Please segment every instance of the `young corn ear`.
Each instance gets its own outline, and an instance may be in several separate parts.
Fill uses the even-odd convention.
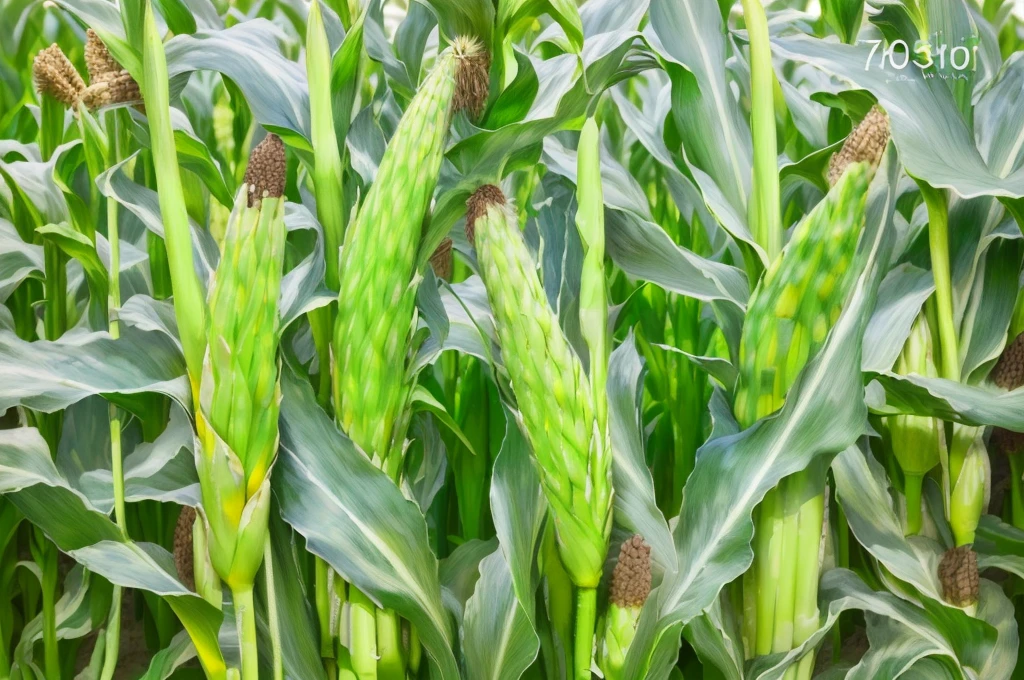
[[[66,108],[74,108],[78,103],[85,88],[83,80],[73,65],[58,45],[55,43],[38,53],[33,62],[33,78],[38,92],[42,95],[48,95],[60,103]]]
[[[262,558],[269,501],[269,470],[277,451],[280,396],[278,346],[280,327],[278,304],[285,248],[284,204],[281,195],[285,166],[284,149],[280,140],[271,134],[253,151],[245,180],[230,217],[220,261],[209,293],[208,348],[200,390],[201,416],[207,425],[198,462],[205,515],[210,528],[209,542],[211,559],[218,574],[233,588],[241,584],[251,584]]]
[[[829,186],[835,186],[844,173],[852,164],[864,162],[869,164],[873,170],[877,168],[890,138],[890,125],[888,115],[877,105],[871,108],[862,121],[853,130],[844,143],[840,151],[833,155],[830,161],[828,173]]]
[[[954,537],[957,546],[973,544],[977,527],[985,504],[989,473],[988,453],[982,438],[983,429],[977,428],[962,428],[957,425],[954,429],[953,445],[950,456],[951,460],[951,488],[949,511],[950,522]],[[957,449],[969,438],[970,442],[959,466],[958,474],[953,476],[953,461],[957,456]]]
[[[634,535],[622,544],[617,562],[612,575],[609,594],[609,605],[605,620],[605,625],[601,651],[600,667],[607,680],[618,680],[624,676],[626,657],[635,635],[641,610],[650,593],[652,584],[651,561],[651,549],[640,535]]]
[[[384,154],[375,180],[353,224],[348,228],[342,250],[337,321],[334,334],[334,400],[337,420],[350,438],[395,478],[399,475],[404,436],[403,415],[411,390],[404,368],[414,325],[417,276],[416,267],[422,228],[440,172],[446,136],[452,116],[461,107],[472,109],[486,87],[475,80],[487,74],[479,68],[483,48],[475,41],[459,38],[439,59],[406,110]]]
[[[888,427],[892,450],[905,476],[904,490],[907,503],[907,529],[910,534],[919,532],[921,527],[921,487],[924,476],[940,462],[940,452],[944,446],[944,433],[941,421],[934,418],[908,414],[895,416],[888,419]],[[918,375],[924,377],[938,377],[938,371],[933,359],[932,335],[925,314],[921,313],[915,321],[895,368],[896,373],[903,375]]]
[[[600,580],[610,535],[612,498],[610,453],[603,445],[605,434],[598,429],[588,378],[559,325],[558,318],[549,305],[534,262],[519,231],[516,217],[499,188],[490,185],[482,187],[468,200],[467,230],[473,234],[481,273],[495,319],[502,355],[518,404],[521,427],[532,447],[542,483],[553,513],[560,556],[575,585],[584,588],[596,588]]]
[[[859,237],[864,223],[868,183],[868,165],[858,163],[849,167],[838,183],[798,226],[788,246],[767,272],[751,298],[741,337],[738,384],[735,402],[735,414],[741,426],[746,427],[781,408],[790,387],[806,364],[822,346],[829,331],[837,320],[859,273],[854,261]]]

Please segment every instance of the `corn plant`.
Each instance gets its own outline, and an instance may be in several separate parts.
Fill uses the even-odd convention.
[[[815,678],[1017,678],[1024,551],[1024,118],[1024,8],[1011,1],[809,0],[337,0],[290,3],[122,0],[0,0],[0,678],[284,680]]]

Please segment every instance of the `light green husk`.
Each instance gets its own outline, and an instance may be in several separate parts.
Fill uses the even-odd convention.
[[[923,477],[940,462],[940,451],[944,445],[942,423],[934,418],[912,415],[900,415],[887,419],[892,450],[905,476],[904,492],[907,504],[907,534],[917,534],[921,527],[921,488]],[[918,375],[924,377],[937,377],[938,372],[933,359],[932,335],[925,314],[921,313],[915,321],[895,368],[896,373],[903,375]]]
[[[400,473],[407,417],[405,413],[411,387],[406,371],[406,360],[414,323],[416,289],[419,278],[416,268],[422,228],[438,178],[449,124],[457,106],[457,82],[468,65],[483,55],[482,48],[474,41],[459,39],[441,57],[412,100],[386,150],[374,182],[354,223],[348,228],[342,253],[338,307],[333,346],[335,369],[333,393],[337,419],[346,434],[396,480]]]
[[[596,588],[600,581],[612,522],[611,507],[610,451],[604,446],[604,434],[598,429],[589,381],[549,305],[534,262],[519,231],[516,217],[498,187],[484,186],[471,197],[467,227],[474,232],[479,264],[495,319],[502,355],[520,411],[520,424],[531,446],[554,519],[560,556],[574,583],[582,589]]]
[[[279,139],[270,135],[252,154],[245,183],[239,192],[228,223],[221,256],[209,295],[208,349],[201,381],[199,418],[206,422],[200,436],[201,446],[196,461],[199,474],[210,559],[215,571],[232,590],[241,648],[243,680],[256,680],[258,671],[252,585],[263,558],[267,538],[270,501],[270,468],[276,455],[279,440],[278,415],[281,398],[278,349],[280,326],[278,306],[285,248],[284,202],[282,196],[285,168],[284,148]]]

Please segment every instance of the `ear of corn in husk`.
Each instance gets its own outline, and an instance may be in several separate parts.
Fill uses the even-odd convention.
[[[617,563],[613,571],[609,595],[609,607],[606,615],[604,633],[602,642],[600,667],[607,680],[618,680],[623,677],[626,657],[635,635],[642,607],[650,593],[652,584],[651,563],[651,549],[640,535],[635,535],[622,544]]]
[[[877,105],[872,107],[862,121],[853,130],[844,143],[840,151],[833,155],[830,161],[828,173],[829,186],[835,186],[843,174],[852,164],[864,162],[870,165],[873,170],[877,168],[890,138],[890,124],[887,114]]]
[[[246,178],[229,220],[221,257],[209,294],[208,348],[200,390],[201,416],[207,426],[197,461],[202,490],[204,515],[209,529],[209,555],[216,571],[232,588],[252,582],[262,558],[269,507],[269,474],[278,446],[278,415],[280,400],[278,345],[280,326],[278,303],[285,245],[281,175],[285,168],[284,149],[279,139],[271,135],[253,152]]]
[[[859,237],[864,223],[869,173],[866,164],[856,163],[848,169],[834,188],[796,228],[791,240],[780,258],[771,266],[752,296],[741,336],[738,386],[735,402],[736,416],[743,428],[781,408],[788,390],[804,367],[823,345],[827,335],[838,318],[859,273],[854,261]]]
[[[982,430],[978,428],[963,428],[955,426],[951,456],[951,467],[950,480],[951,488],[949,512],[951,526],[957,547],[974,543],[975,534],[985,504],[988,476],[988,455],[982,436]],[[969,442],[957,475],[953,477],[952,460],[957,451],[969,437]]]
[[[598,429],[588,378],[559,325],[558,318],[549,305],[534,262],[519,231],[515,216],[499,188],[485,185],[470,198],[466,229],[473,233],[481,271],[495,319],[503,357],[518,404],[521,426],[533,450],[543,487],[553,512],[560,557],[575,584],[583,588],[596,588],[600,580],[611,527],[610,455],[601,445],[605,434]]]
[[[78,103],[85,88],[85,83],[73,65],[58,45],[54,43],[49,47],[39,52],[33,62],[33,78],[38,92],[42,95],[47,95],[59,102],[66,108],[74,108]]]
[[[904,493],[907,504],[907,534],[919,533],[921,526],[921,488],[924,476],[940,462],[941,452],[944,448],[944,429],[941,421],[934,418],[909,414],[890,417],[887,422],[892,450],[904,474]],[[919,375],[923,377],[937,377],[938,373],[933,357],[932,335],[925,314],[921,313],[914,322],[911,332],[897,361],[894,371],[901,375]]]
[[[484,73],[479,66],[484,51],[476,41],[459,38],[439,59],[406,110],[384,154],[377,175],[353,224],[348,228],[342,250],[337,319],[332,350],[335,364],[334,401],[337,419],[347,435],[396,480],[400,472],[405,433],[406,409],[411,387],[404,371],[414,324],[417,275],[416,267],[423,223],[440,173],[446,136],[452,116],[459,107],[473,108],[483,86],[474,81]]]

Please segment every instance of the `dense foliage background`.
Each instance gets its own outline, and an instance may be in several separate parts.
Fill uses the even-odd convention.
[[[0,678],[591,678],[1017,678],[1024,567],[1024,322],[1024,8],[1010,0],[426,0],[120,0],[0,0]]]

